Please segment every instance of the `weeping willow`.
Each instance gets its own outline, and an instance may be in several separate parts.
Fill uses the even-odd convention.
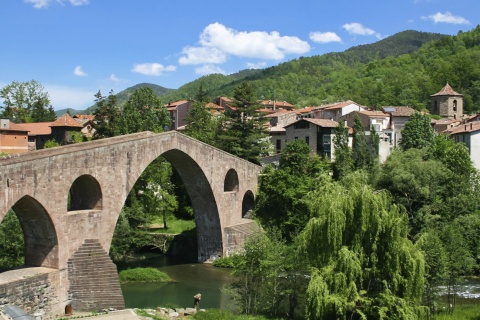
[[[305,260],[314,269],[307,290],[307,318],[312,319],[418,319],[427,311],[420,305],[424,286],[424,258],[422,252],[411,243],[407,236],[407,223],[405,211],[391,202],[388,192],[375,191],[361,181],[361,177],[354,177],[351,182],[343,185],[333,182],[318,188],[310,194],[308,201],[312,217],[300,237],[301,241],[300,250]]]

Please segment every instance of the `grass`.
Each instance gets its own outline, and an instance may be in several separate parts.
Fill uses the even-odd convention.
[[[159,219],[153,223],[159,227],[154,230],[155,233],[170,234],[190,234],[195,235],[196,231],[196,226],[194,220],[185,220],[169,219],[167,222],[167,229],[163,229],[163,220]],[[150,228],[153,231],[152,225]]]
[[[192,316],[193,319],[198,320],[268,320],[266,319],[272,320],[276,320],[271,318],[267,318],[263,316],[241,315],[237,315],[231,312],[223,310],[214,309],[210,309],[204,312],[199,312]]]
[[[480,320],[480,303],[470,303],[466,304],[456,304],[453,314],[442,313],[440,314],[436,314],[434,319],[437,320]]]
[[[174,282],[166,273],[162,272],[155,268],[134,268],[132,269],[128,269],[120,271],[119,278],[121,283],[132,282]]]

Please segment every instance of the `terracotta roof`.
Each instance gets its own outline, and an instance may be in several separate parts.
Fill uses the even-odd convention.
[[[322,108],[326,110],[331,110],[340,109],[352,104],[354,104],[360,107],[361,106],[351,100],[347,100],[347,101],[338,102],[324,106],[320,106],[320,108]]]
[[[223,107],[211,102],[210,102],[205,105],[205,108],[217,110],[224,110],[224,108]]]
[[[451,95],[458,96],[463,96],[462,94],[458,93],[452,89],[452,88],[448,83],[437,93],[430,96],[447,96]]]
[[[469,123],[460,125],[452,129],[450,134],[453,135],[455,134],[468,133],[479,131],[480,131],[480,122],[471,122]]]
[[[76,119],[80,119],[85,120],[83,119],[93,120],[95,119],[95,115],[83,114],[76,114],[72,116],[74,117],[72,118]]]
[[[38,122],[36,123],[25,123],[21,126],[25,128],[29,131],[28,135],[30,136],[43,135],[50,135],[51,133],[51,128],[52,122]]]
[[[386,107],[382,107],[383,112],[391,114],[392,116],[401,117],[408,117],[412,115],[412,114],[416,112],[416,110],[410,107],[406,106],[384,106]]]
[[[29,130],[22,125],[24,124],[18,124],[11,122],[9,124],[9,128],[0,128],[0,131],[13,131],[28,132]]]
[[[79,123],[74,119],[67,113],[66,113],[60,117],[56,120],[50,124],[50,127],[78,127],[82,128],[82,125]]]
[[[260,113],[264,113],[271,114],[276,112],[271,109],[262,108],[260,109],[255,110]]]
[[[180,101],[168,102],[170,103],[163,105],[169,109],[167,110],[175,110],[177,106],[181,105],[188,102],[188,100],[178,100]]]
[[[388,114],[385,113],[381,111],[358,111],[358,113],[366,115],[371,118],[379,117],[383,118],[388,117]]]
[[[296,113],[296,111],[289,110],[283,109],[281,109],[276,112],[266,115],[264,116],[267,117],[276,117],[281,116],[287,114]]]
[[[285,128],[295,124],[301,121],[307,121],[321,127],[327,127],[334,128],[338,126],[338,122],[332,120],[324,119],[320,119],[304,118],[285,126]]]
[[[296,113],[298,114],[302,114],[312,112],[314,109],[314,107],[303,107],[305,108],[295,110]]]
[[[264,100],[260,102],[262,105],[271,106],[273,107],[275,104],[275,107],[281,107],[294,108],[294,105],[290,104],[290,103],[285,101],[271,100]]]

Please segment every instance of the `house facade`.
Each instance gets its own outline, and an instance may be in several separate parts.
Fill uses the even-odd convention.
[[[460,143],[464,143],[469,150],[470,156],[475,168],[480,171],[480,122],[470,122],[458,126],[450,132],[450,136],[455,142]]]
[[[28,130],[20,125],[12,122],[8,119],[0,119],[0,153],[21,153],[28,152]]]
[[[191,107],[192,102],[187,100],[179,100],[181,101],[170,102],[167,104],[165,106],[169,112],[171,122],[169,130],[176,130],[185,126],[186,124],[186,120],[187,114]]]
[[[313,118],[322,119],[327,119],[337,121],[342,117],[346,115],[355,111],[364,111],[368,109],[362,106],[361,106],[353,101],[349,100],[348,101],[340,102],[332,104],[327,105],[323,105],[315,108],[316,109],[312,112]]]
[[[311,151],[316,153],[321,156],[326,156],[331,159],[332,159],[334,152],[333,140],[335,135],[335,129],[338,124],[338,122],[326,119],[318,119],[304,118],[285,126],[285,139],[286,143],[296,140],[301,140],[308,144]]]

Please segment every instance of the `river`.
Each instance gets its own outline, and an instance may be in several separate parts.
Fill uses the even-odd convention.
[[[168,283],[132,283],[122,284],[122,290],[127,308],[153,308],[161,306],[193,307],[193,296],[198,293],[202,293],[202,299],[200,303],[200,308],[213,308],[234,310],[233,302],[229,295],[222,290],[222,287],[227,284],[232,280],[231,269],[219,268],[214,267],[210,264],[190,263],[162,255],[159,255],[135,264],[136,265],[131,267],[143,266],[142,267],[148,266],[157,268],[165,273],[178,282]]]

